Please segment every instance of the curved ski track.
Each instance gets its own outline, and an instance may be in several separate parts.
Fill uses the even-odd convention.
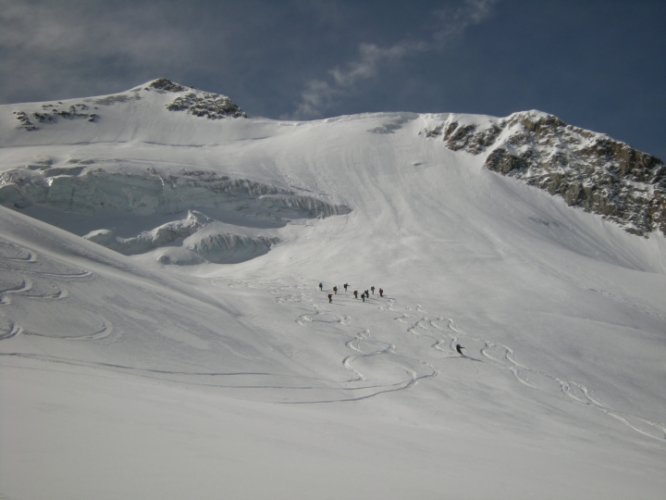
[[[495,367],[509,371],[516,382],[533,390],[564,397],[572,403],[588,407],[616,420],[637,433],[660,442],[666,442],[666,425],[643,417],[614,409],[593,396],[592,390],[581,382],[527,366],[517,361],[513,348],[468,334],[457,326],[454,319],[440,316],[428,317],[421,304],[397,308],[396,299],[389,297],[380,300],[375,296],[363,304],[393,314],[393,320],[402,324],[406,335],[427,340],[431,357],[444,362],[450,358],[487,363]],[[340,383],[343,390],[368,391],[365,395],[319,401],[291,401],[292,404],[322,403],[352,401],[374,397],[384,393],[410,389],[420,379],[438,376],[439,371],[433,366],[433,360],[421,359],[411,359],[409,364],[427,368],[419,372],[405,366],[405,359],[398,356],[399,346],[371,336],[370,328],[366,328],[352,336],[345,337],[344,345],[351,352],[340,361],[344,367],[351,372],[352,377]],[[357,367],[357,363],[372,357],[379,357],[397,364],[401,364],[408,376],[402,382],[386,381],[371,385],[358,385],[371,377],[362,369]],[[313,312],[299,315],[295,321],[302,326],[310,326],[320,322],[346,327],[354,322],[350,315],[337,315],[312,301]],[[297,301],[293,295],[288,299],[281,294],[276,300],[281,303],[301,302],[304,298],[302,293]],[[464,345],[462,357],[455,349],[459,342]],[[335,300],[338,304],[346,297],[338,295]]]
[[[80,324],[79,330],[65,333],[32,330],[13,317],[11,306],[15,300],[39,301],[46,302],[62,301],[61,308],[74,308],[67,300],[71,295],[65,283],[78,280],[95,278],[92,272],[49,259],[41,260],[35,252],[0,237],[0,340],[6,340],[21,335],[29,335],[62,340],[99,340],[113,335],[113,325],[106,319],[91,311],[81,311],[77,306],[71,317],[81,316],[82,312],[91,320],[84,324]]]
[[[312,329],[314,333],[339,338],[347,353],[339,363],[351,375],[343,380],[312,379],[311,383],[303,384],[305,378],[266,372],[198,372],[136,367],[112,363],[92,362],[27,353],[5,352],[0,356],[31,359],[70,365],[102,367],[149,377],[174,377],[176,381],[232,389],[256,389],[298,391],[302,397],[291,398],[279,397],[277,402],[288,404],[314,404],[358,401],[412,388],[422,379],[436,377],[439,372],[432,364],[454,358],[486,363],[511,372],[516,382],[533,390],[562,395],[573,403],[586,406],[610,417],[643,436],[666,442],[666,425],[611,408],[593,396],[591,390],[583,383],[527,366],[518,361],[513,348],[468,334],[459,328],[453,319],[440,316],[430,318],[420,304],[402,307],[393,297],[378,298],[375,294],[364,303],[346,294],[338,293],[332,306],[306,287],[272,283],[261,284],[238,281],[226,283],[229,287],[267,288],[275,296],[275,302],[286,306],[305,305],[309,312],[299,314],[294,321],[301,327]],[[95,279],[94,273],[49,259],[42,261],[35,252],[0,237],[0,341],[6,341],[21,334],[66,341],[97,341],[109,338],[114,334],[113,324],[96,313],[83,311],[87,316],[96,318],[96,326],[89,324],[77,332],[60,333],[31,330],[12,317],[9,306],[15,300],[42,301],[60,301],[66,308],[70,294],[66,283],[78,280]],[[350,304],[375,308],[398,323],[408,338],[426,340],[430,359],[419,359],[403,353],[400,345],[383,340],[368,327],[357,329],[353,315],[334,312]],[[249,377],[247,381],[235,384],[222,384],[209,380],[219,377]],[[308,391],[333,392],[332,398],[303,397]],[[463,339],[465,353],[461,357],[454,346]]]

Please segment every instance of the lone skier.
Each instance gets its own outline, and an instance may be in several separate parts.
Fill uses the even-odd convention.
[[[463,352],[463,346],[459,345],[461,344],[456,344],[456,350],[461,356],[465,356],[465,354]]]
[[[375,289],[375,286],[373,286],[375,285],[371,286],[371,291],[374,296]]]
[[[329,303],[332,303],[333,294],[328,294],[328,299]]]
[[[323,283],[320,282],[318,286],[319,286],[320,291],[323,291]]]
[[[383,289],[381,288],[379,288],[379,293],[380,297],[383,297]]]
[[[338,295],[337,294],[338,289],[337,286],[334,286],[333,289],[334,294]]]
[[[358,290],[354,290],[353,293],[355,299],[358,299]]]
[[[346,283],[343,286],[346,294],[347,290],[347,289],[349,285],[350,284]]]

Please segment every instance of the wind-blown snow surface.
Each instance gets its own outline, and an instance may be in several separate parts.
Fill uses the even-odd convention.
[[[278,243],[254,259],[232,264],[167,265],[153,252],[126,256],[9,208],[0,207],[0,495],[11,499],[136,498],[374,498],[378,499],[505,498],[662,498],[666,487],[666,243],[661,235],[641,239],[598,217],[566,206],[563,201],[483,169],[479,158],[450,150],[418,134],[443,117],[411,114],[371,114],[308,122],[280,122],[262,119],[209,120],[164,110],[163,94],[154,93],[142,101],[117,99],[95,122],[64,121],[28,133],[3,120],[1,160],[4,171],[32,164],[120,165],[175,174],[186,170],[210,172],[310,196],[352,211],[322,218],[292,218],[267,228]],[[113,225],[153,227],[131,211],[94,219],[41,205],[33,213],[79,234]],[[352,297],[373,285],[384,289],[363,302]],[[181,229],[205,218],[191,214],[176,224]],[[340,289],[329,304],[326,296],[335,284]],[[456,354],[455,344],[462,344],[466,357]]]

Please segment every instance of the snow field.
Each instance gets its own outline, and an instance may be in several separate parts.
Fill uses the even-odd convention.
[[[323,218],[297,218],[271,230],[280,241],[266,253],[237,264],[164,265],[155,257],[174,250],[168,246],[134,256],[122,255],[78,237],[91,229],[68,211],[47,216],[76,235],[2,207],[0,219],[0,494],[12,498],[357,498],[658,498],[666,488],[666,396],[663,391],[666,349],[666,249],[664,237],[639,238],[538,191],[483,170],[480,157],[454,152],[418,134],[437,117],[404,113],[362,115],[310,122],[274,122],[262,119],[207,122],[185,115],[157,114],[143,102],[129,100],[100,110],[99,127],[67,122],[26,135],[6,134],[1,155],[7,169],[46,156],[55,168],[73,158],[107,165],[112,161],[177,173],[185,166],[306,194],[329,204],[349,206],[352,212]],[[365,304],[351,295],[373,286],[386,290],[384,299],[372,294]],[[98,229],[140,222],[107,217]],[[340,289],[330,305],[326,297],[335,284]]]

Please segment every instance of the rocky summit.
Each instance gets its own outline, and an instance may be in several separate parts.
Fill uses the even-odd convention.
[[[632,148],[628,145],[604,135],[569,125],[552,115],[536,111],[515,113],[505,118],[491,120],[482,124],[470,123],[452,116],[443,123],[425,131],[427,137],[442,139],[448,149],[485,156],[484,166],[494,172],[519,179],[564,199],[568,205],[582,208],[616,222],[629,232],[645,236],[657,229],[666,235],[666,168],[660,159]]]

